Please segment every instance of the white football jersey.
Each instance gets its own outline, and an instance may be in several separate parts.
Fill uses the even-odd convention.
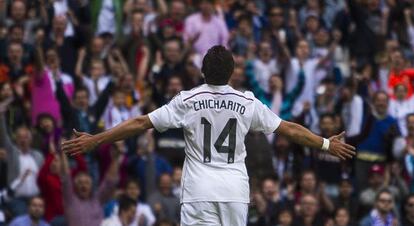
[[[181,202],[238,202],[249,203],[249,181],[245,163],[246,152],[244,143],[245,137],[249,130],[267,133],[273,133],[281,123],[281,119],[262,103],[250,92],[241,93],[227,85],[223,86],[214,86],[205,84],[188,91],[182,91],[167,104],[149,114],[149,118],[156,129],[161,132],[171,128],[183,128],[186,145],[186,157],[183,168]]]

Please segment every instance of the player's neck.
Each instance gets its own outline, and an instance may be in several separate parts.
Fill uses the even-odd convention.
[[[229,84],[219,85],[215,85],[206,83],[207,86],[214,88],[218,88],[227,87],[228,85]]]

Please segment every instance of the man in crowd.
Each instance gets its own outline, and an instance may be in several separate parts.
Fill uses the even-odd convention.
[[[394,199],[392,194],[389,190],[385,189],[378,192],[375,198],[375,205],[374,207],[366,217],[364,217],[360,223],[360,226],[393,225],[398,225],[398,219],[396,215],[395,215],[393,211],[394,207]]]
[[[118,202],[119,204],[119,211],[118,215],[115,215],[112,217],[103,221],[101,225],[102,226],[125,226],[129,225],[134,221],[136,212],[136,202],[132,199],[128,197],[124,196],[126,197],[121,197]]]
[[[46,221],[42,220],[45,210],[45,204],[44,200],[40,197],[35,197],[31,198],[29,203],[28,214],[23,215],[14,219],[10,224],[10,226],[29,226],[27,225],[36,226],[49,226],[49,225]]]

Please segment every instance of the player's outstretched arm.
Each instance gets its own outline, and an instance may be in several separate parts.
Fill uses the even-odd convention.
[[[344,160],[348,158],[352,158],[355,154],[355,148],[352,146],[342,141],[345,134],[345,131],[338,135],[333,136],[328,139],[319,136],[311,132],[311,131],[300,125],[292,122],[282,121],[278,128],[277,128],[275,132],[283,135],[289,138],[291,141],[301,145],[317,149],[321,149],[327,151],[331,154],[340,158]]]
[[[62,151],[70,155],[74,155],[86,152],[91,150],[101,144],[110,143],[125,139],[142,132],[148,129],[153,127],[152,123],[147,115],[143,116],[139,116],[125,121],[121,123],[113,128],[98,134],[94,135],[82,132],[74,131],[76,138],[62,143]]]

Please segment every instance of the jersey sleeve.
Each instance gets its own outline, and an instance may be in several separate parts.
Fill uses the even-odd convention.
[[[171,128],[181,128],[185,113],[185,107],[182,101],[181,95],[177,95],[167,104],[155,110],[148,115],[155,129],[160,132],[163,132]]]
[[[278,116],[273,112],[266,106],[258,100],[259,99],[254,98],[254,112],[252,118],[252,122],[250,128],[250,130],[255,131],[262,132],[266,134],[270,134],[274,132],[279,126],[281,122],[282,121],[280,117]]]

